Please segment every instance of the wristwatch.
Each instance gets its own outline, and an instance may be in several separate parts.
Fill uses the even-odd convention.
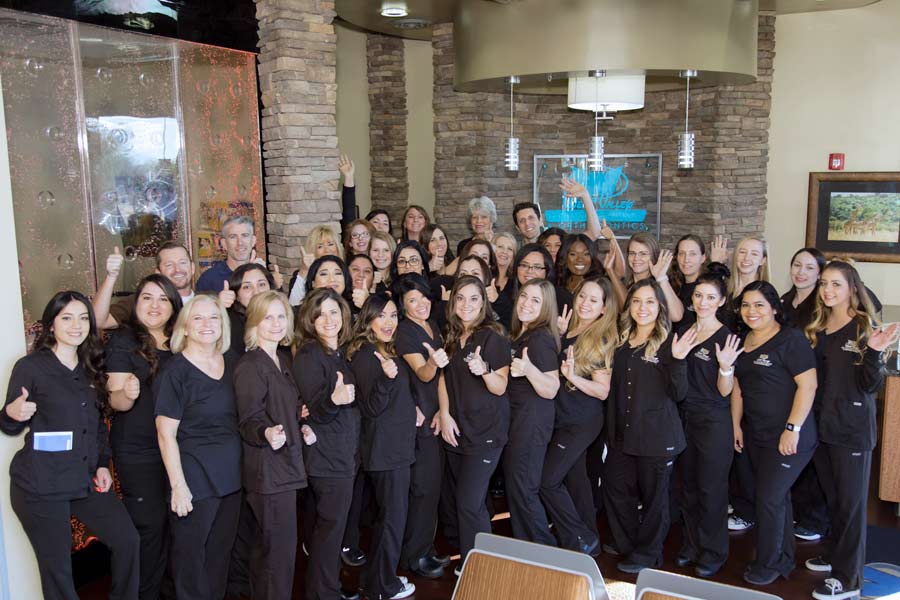
[[[787,431],[796,432],[800,432],[801,428],[801,425],[796,425],[792,423],[788,422],[787,424],[786,422],[785,428]]]

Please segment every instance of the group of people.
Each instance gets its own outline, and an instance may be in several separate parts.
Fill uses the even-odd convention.
[[[544,228],[538,205],[517,204],[513,216],[518,236],[494,231],[497,210],[489,197],[474,198],[467,208],[472,234],[452,251],[448,233],[419,206],[408,206],[396,241],[388,213],[379,209],[344,225],[342,240],[330,227],[314,227],[301,251],[303,265],[287,280],[254,259],[255,227],[250,218],[232,217],[221,230],[226,259],[201,274],[195,286],[189,251],[173,241],[159,248],[156,271],[140,280],[131,297],[112,303],[123,258],[116,252],[106,260],[107,277],[91,300],[76,291],[59,292],[48,302],[34,348],[14,366],[0,425],[8,435],[29,430],[10,467],[12,504],[36,552],[45,598],[77,599],[69,564],[69,515],[76,515],[111,551],[111,598],[217,600],[235,592],[257,599],[291,598],[298,547],[306,553],[305,598],[323,600],[357,596],[340,583],[340,564],[363,566],[360,590],[369,599],[407,598],[416,588],[398,569],[426,578],[440,577],[452,562],[434,548],[436,532],[465,559],[478,533],[492,530],[488,491],[495,472],[502,472],[512,531],[516,538],[596,555],[602,550],[619,556],[624,573],[660,566],[673,512],[683,520],[683,543],[675,562],[709,578],[728,560],[728,523],[755,524],[756,552],[743,577],[752,585],[767,585],[795,568],[791,489],[809,471],[830,520],[827,552],[806,566],[832,574],[812,593],[815,598],[848,598],[862,585],[868,479],[876,436],[875,395],[883,380],[885,354],[897,343],[898,326],[881,327],[873,299],[852,264],[804,247],[790,261],[792,288],[781,298],[769,281],[767,244],[760,236],[741,239],[729,262],[727,243],[686,235],[669,252],[647,233],[635,233],[621,248],[581,185],[563,179],[563,193],[583,199],[589,219],[584,233]],[[367,553],[359,547],[361,515],[371,505],[375,514]],[[596,527],[599,502],[613,536],[602,544]],[[341,159],[345,194],[352,191],[352,161]],[[122,500],[114,493],[112,463]]]

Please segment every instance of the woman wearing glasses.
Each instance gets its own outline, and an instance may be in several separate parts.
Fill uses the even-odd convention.
[[[356,219],[345,229],[344,242],[345,252],[346,256],[351,256],[357,254],[368,254],[372,237],[376,231],[373,225],[368,221],[364,219]]]
[[[510,297],[517,298],[520,287],[532,279],[545,279],[555,284],[556,279],[556,273],[553,260],[549,252],[543,247],[535,242],[523,246],[517,253],[512,266],[512,271],[515,277]],[[555,290],[558,310],[565,306],[572,306],[572,294],[564,288],[556,286]]]
[[[413,273],[426,276],[427,262],[427,254],[422,245],[413,240],[403,240],[398,244],[393,256],[390,274],[390,280],[393,282],[397,281],[400,276],[409,273]]]

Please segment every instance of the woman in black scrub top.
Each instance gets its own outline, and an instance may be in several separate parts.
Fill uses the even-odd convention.
[[[687,234],[676,241],[673,263],[669,270],[669,276],[670,282],[676,294],[684,307],[684,313],[680,324],[683,328],[692,325],[696,318],[692,306],[693,291],[699,276],[704,270],[707,260],[705,244],[701,238],[694,234]]]
[[[740,353],[738,336],[732,334],[717,318],[717,311],[725,304],[727,296],[725,265],[715,264],[692,282],[692,300],[690,312],[696,320],[692,325],[680,327],[681,332],[691,328],[697,333],[697,344],[687,357],[688,391],[681,408],[686,444],[685,451],[679,456],[677,464],[681,484],[680,497],[681,512],[684,523],[682,545],[675,563],[682,568],[693,563],[698,576],[712,577],[728,558],[728,485],[734,442],[729,398],[733,387],[733,362]]]
[[[352,313],[358,310],[352,302],[352,282],[350,272],[344,261],[337,256],[327,255],[316,259],[310,267],[306,281],[306,294],[315,289],[326,288],[333,290],[346,301]]]
[[[154,386],[156,425],[161,452],[170,484],[171,569],[177,598],[211,600],[224,597],[227,582],[229,557],[234,542],[241,504],[241,445],[232,379],[232,365],[223,356],[228,349],[230,338],[227,313],[218,297],[201,294],[189,301],[179,314],[170,343],[173,355],[157,378]]]
[[[401,552],[403,530],[406,523],[410,482],[410,466],[415,460],[415,444],[416,428],[424,424],[424,416],[416,409],[408,371],[395,354],[394,339],[398,323],[397,304],[383,294],[375,294],[366,301],[354,327],[354,336],[348,347],[347,353],[357,385],[357,402],[362,418],[362,439],[361,446],[362,464],[371,481],[378,512],[372,533],[372,543],[366,566],[361,578],[361,587],[368,598],[404,598],[415,592],[415,586],[396,575]]]
[[[783,326],[779,297],[769,282],[755,281],[747,285],[739,297],[740,317],[749,330],[744,342],[744,350],[735,363],[735,379],[732,397],[732,413],[736,452],[747,451],[756,484],[755,503],[757,520],[756,539],[756,558],[744,573],[744,580],[756,586],[773,583],[779,575],[787,577],[794,567],[793,513],[790,500],[790,488],[812,457],[817,443],[815,419],[809,418],[816,391],[815,355],[801,331]]]
[[[684,359],[696,342],[696,333],[690,329],[681,337],[672,334],[664,293],[654,279],[647,278],[634,283],[627,297],[619,343],[613,359],[612,394],[607,402],[607,443],[609,448],[604,470],[605,504],[616,551],[626,557],[617,566],[622,572],[635,573],[647,567],[659,567],[662,563],[663,543],[670,527],[669,485],[674,459],[685,447],[684,435],[676,404],[684,399],[687,389],[686,364]]]
[[[513,261],[512,268],[514,278],[508,286],[510,290],[510,296],[513,300],[518,297],[518,291],[524,284],[533,279],[545,279],[555,284],[557,280],[557,275],[553,259],[549,251],[539,244],[531,243],[523,246],[517,253]],[[572,294],[565,287],[556,285],[555,288],[557,309],[561,312],[565,306],[572,307]]]
[[[814,346],[819,382],[817,390],[819,446],[815,454],[816,469],[824,489],[832,522],[832,527],[825,557],[807,560],[807,567],[815,571],[830,571],[832,575],[814,590],[812,597],[834,599],[858,597],[862,586],[866,543],[866,509],[872,451],[877,439],[876,416],[876,395],[884,380],[884,351],[897,346],[898,327],[896,323],[886,328],[877,327],[874,309],[856,270],[844,261],[832,261],[822,272],[814,321],[806,331]]]
[[[415,443],[415,463],[411,466],[408,512],[400,564],[420,576],[431,578],[440,577],[449,560],[435,555],[434,544],[443,468],[443,454],[440,438],[433,433],[439,425],[437,386],[440,369],[447,366],[449,359],[443,347],[443,339],[435,321],[431,317],[432,303],[429,299],[430,287],[426,279],[420,275],[410,274],[401,277],[394,287],[396,297],[400,300],[403,318],[398,325],[396,351],[411,371],[410,377],[416,404],[417,418],[422,418],[422,425],[417,428]]]
[[[234,370],[234,383],[243,447],[242,471],[245,501],[252,516],[249,520],[252,526],[249,538],[254,541],[249,550],[250,593],[254,600],[290,598],[292,593],[297,542],[297,490],[307,486],[306,474],[302,459],[302,438],[299,426],[300,401],[299,392],[291,372],[291,356],[287,347],[293,342],[293,312],[286,296],[280,292],[272,290],[256,294],[247,306],[245,340],[247,350]]]
[[[28,426],[24,447],[14,455],[10,465],[10,495],[11,505],[30,541],[39,567],[43,597],[49,600],[77,600],[71,565],[71,514],[82,521],[112,552],[110,598],[131,600],[138,597],[140,540],[126,510],[111,490],[107,431],[102,419],[107,406],[106,381],[102,352],[92,308],[88,299],[78,292],[58,292],[45,307],[41,320],[42,328],[31,353],[17,361],[11,374],[4,409],[0,414],[0,430],[9,435],[18,435]]]
[[[315,443],[304,446],[304,459],[309,482],[308,499],[314,506],[315,521],[310,539],[304,540],[310,555],[306,575],[306,598],[313,600],[332,600],[340,597],[339,566],[338,557],[352,499],[360,436],[360,414],[355,402],[355,380],[342,348],[351,332],[350,310],[346,302],[333,289],[321,288],[310,292],[301,306],[296,325],[296,352],[293,362],[293,374],[299,388],[302,402],[309,411],[308,421],[317,439]]]
[[[612,358],[617,339],[618,306],[609,279],[595,275],[584,280],[576,290],[571,324],[561,338],[560,363],[560,387],[556,402],[554,429],[544,461],[540,494],[554,525],[554,531],[562,547],[595,555],[599,543],[594,504],[585,464],[585,452],[601,433],[604,422],[604,402],[609,395]]]
[[[786,324],[803,330],[813,321],[813,312],[816,306],[817,290],[820,274],[826,263],[825,256],[815,248],[802,248],[792,256],[790,264],[791,289],[782,296],[781,300]]]
[[[110,433],[110,438],[117,475],[123,495],[123,502],[141,537],[141,578],[139,595],[140,599],[159,599],[168,556],[168,489],[167,478],[159,447],[154,417],[153,380],[172,356],[169,343],[182,302],[177,290],[168,278],[158,274],[151,274],[140,281],[136,288],[135,301],[130,317],[121,328],[111,331],[106,347],[107,386],[111,406],[114,411]]]
[[[257,263],[248,263],[240,266],[232,272],[227,281],[227,287],[219,293],[219,297],[227,309],[230,321],[231,340],[230,349],[237,357],[243,356],[245,349],[244,334],[246,318],[246,311],[251,299],[256,295],[262,292],[275,289],[275,281],[269,270]]]
[[[554,401],[560,386],[558,367],[559,340],[554,286],[547,280],[533,279],[520,288],[513,315],[511,332],[513,360],[510,366],[511,379],[507,387],[511,412],[509,439],[503,458],[503,465],[513,536],[519,539],[555,546],[555,540],[550,533],[547,517],[539,498],[541,472],[548,443],[552,434],[555,410]]]
[[[475,534],[482,531],[489,532],[491,528],[486,502],[489,481],[507,441],[510,419],[509,399],[506,392],[511,358],[511,345],[500,327],[488,317],[489,305],[484,285],[478,278],[466,276],[458,279],[454,284],[448,309],[448,331],[445,345],[450,361],[441,374],[439,382],[439,432],[445,442],[447,473],[451,510],[457,514],[461,556],[463,561],[474,545]]]

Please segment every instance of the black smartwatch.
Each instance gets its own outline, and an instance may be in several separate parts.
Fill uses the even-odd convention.
[[[801,428],[801,425],[796,425],[792,423],[788,422],[787,424],[786,422],[785,428],[787,431],[796,432],[800,432]]]

